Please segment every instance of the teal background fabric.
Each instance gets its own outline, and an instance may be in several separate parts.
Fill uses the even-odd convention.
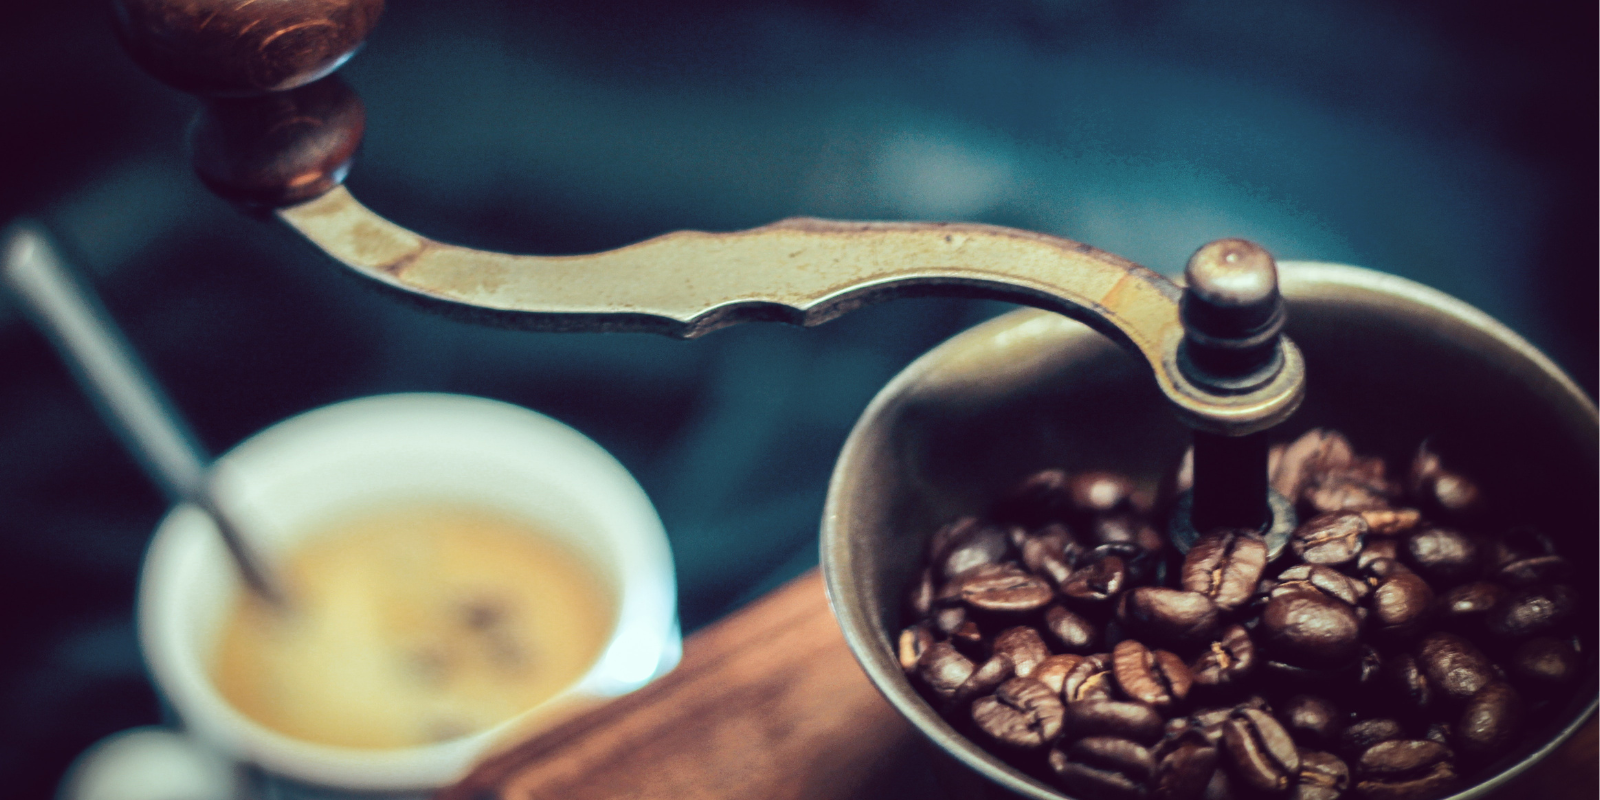
[[[1200,243],[1227,235],[1253,237],[1282,258],[1340,260],[1408,276],[1476,304],[1534,340],[1594,392],[1596,365],[1594,4],[1031,0],[986,3],[711,0],[694,3],[398,2],[342,74],[367,102],[369,132],[349,186],[376,210],[436,238],[513,252],[574,253],[614,247],[673,229],[736,230],[795,215],[879,219],[956,219],[1018,226],[1076,238],[1171,274]],[[214,452],[281,418],[334,400],[389,391],[454,391],[495,397],[551,414],[597,439],[634,472],[656,503],[674,543],[684,627],[697,629],[815,563],[817,526],[828,472],[850,426],[876,390],[915,355],[1006,306],[987,302],[903,301],[858,312],[814,330],[744,325],[688,342],[643,335],[538,334],[482,328],[423,314],[372,292],[282,231],[211,198],[189,174],[182,139],[196,101],[147,79],[120,53],[98,2],[67,0],[9,10],[0,54],[5,172],[0,217],[37,216],[58,236]],[[108,732],[161,718],[139,660],[130,611],[140,555],[164,504],[93,414],[42,339],[0,300],[0,782],[11,796],[47,796],[74,754]]]

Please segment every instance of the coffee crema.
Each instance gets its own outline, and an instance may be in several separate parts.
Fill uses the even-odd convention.
[[[579,679],[597,659],[614,625],[615,604],[600,574],[582,557],[529,523],[486,510],[450,504],[378,509],[353,514],[309,534],[282,565],[282,577],[291,596],[292,612],[282,615],[251,596],[239,596],[225,621],[211,675],[227,702],[259,723],[293,738],[319,744],[372,749],[418,746],[472,734],[507,720],[547,700]]]

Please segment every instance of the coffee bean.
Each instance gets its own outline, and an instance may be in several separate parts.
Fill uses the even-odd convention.
[[[1432,800],[1448,793],[1457,786],[1458,781],[1451,750],[1429,740],[1389,740],[1373,746],[1361,754],[1356,763],[1357,793],[1369,800]]]
[[[940,527],[929,539],[927,550],[928,562],[932,564],[942,564],[946,556],[955,545],[964,541],[985,525],[978,517],[967,516],[959,518]]]
[[[1453,518],[1466,518],[1476,511],[1481,503],[1481,495],[1475,483],[1463,475],[1447,467],[1436,451],[1432,450],[1425,441],[1420,447],[1412,463],[1409,478],[1409,488],[1430,510]]]
[[[1039,665],[1051,654],[1037,630],[1026,626],[1018,626],[1004,630],[995,636],[993,643],[994,653],[1007,655],[1014,666],[1016,675],[1024,678],[1031,677]]]
[[[1044,580],[1014,567],[1009,567],[999,571],[967,577],[962,581],[961,590],[962,599],[971,608],[989,612],[1019,613],[1037,610],[1048,604],[1054,596],[1052,589]]]
[[[1335,746],[1343,718],[1333,702],[1319,695],[1297,694],[1285,701],[1278,709],[1278,717],[1292,737],[1302,746],[1316,750],[1326,749]]]
[[[1254,670],[1256,663],[1255,648],[1246,630],[1241,625],[1232,625],[1225,629],[1220,636],[1209,644],[1208,648],[1189,665],[1196,688],[1212,691],[1240,685]]]
[[[999,686],[993,695],[980,698],[973,703],[971,715],[976,726],[998,743],[1011,748],[1028,750],[1040,748],[1052,741],[1060,733],[1064,708],[1060,698],[1040,681],[1020,677],[1010,679]]]
[[[1370,476],[1370,470],[1343,470],[1327,474],[1303,493],[1303,501],[1313,514],[1321,514],[1385,509],[1389,507],[1391,496],[1395,493],[1391,485],[1380,476],[1375,478]]]
[[[1360,513],[1334,513],[1314,517],[1299,526],[1292,535],[1289,543],[1291,551],[1304,563],[1331,566],[1341,565],[1355,560],[1364,545],[1370,526]]]
[[[1107,736],[1092,736],[1079,739],[1066,749],[1067,755],[1075,761],[1092,767],[1115,772],[1128,778],[1135,784],[1144,784],[1152,777],[1156,764],[1149,749],[1131,740]]]
[[[1182,569],[1181,580],[1183,589],[1201,594],[1212,600],[1218,608],[1229,611],[1239,608],[1247,602],[1263,572],[1267,561],[1267,550],[1264,540],[1252,533],[1225,529],[1205,534],[1194,544],[1186,555]]]
[[[1236,709],[1224,725],[1224,743],[1236,775],[1245,783],[1258,791],[1276,793],[1287,791],[1297,778],[1301,765],[1299,755],[1291,737],[1277,721],[1267,713],[1253,709]]]
[[[1103,700],[1111,700],[1114,696],[1114,678],[1112,666],[1112,655],[1108,653],[1101,653],[1088,656],[1068,673],[1064,681],[1061,696],[1069,703]]]
[[[1070,576],[1073,562],[1082,549],[1063,525],[1055,524],[1025,538],[1020,548],[1024,565],[1035,574],[1048,579],[1059,588]]]
[[[1567,686],[1577,678],[1580,668],[1579,652],[1567,641],[1556,637],[1543,636],[1530,639],[1518,645],[1509,663],[1511,674],[1524,687],[1535,693],[1547,693]]]
[[[933,615],[933,627],[941,634],[947,637],[952,635],[967,622],[966,608],[960,606],[948,608],[942,608],[935,611]]]
[[[998,564],[1006,559],[1011,549],[1011,544],[1005,530],[998,527],[980,524],[963,528],[956,539],[950,543],[940,564],[940,571],[947,579],[954,578],[980,566]]]
[[[1110,513],[1128,508],[1134,488],[1133,484],[1126,476],[1106,471],[1088,471],[1072,475],[1067,482],[1068,492],[1073,508],[1081,513],[1093,515]]]
[[[1234,791],[1227,769],[1218,768],[1213,773],[1202,795],[1202,800],[1237,800],[1237,796]]]
[[[1086,617],[1059,605],[1052,605],[1044,611],[1045,630],[1051,634],[1054,640],[1062,650],[1072,653],[1086,654],[1094,652],[1100,645],[1100,629]]]
[[[1433,741],[1446,746],[1450,746],[1452,738],[1452,729],[1449,723],[1436,721],[1430,723],[1423,737],[1429,741]]]
[[[1309,484],[1327,472],[1348,466],[1355,455],[1347,439],[1335,432],[1314,429],[1307,432],[1282,449],[1269,451],[1269,474],[1272,487],[1291,502],[1297,502]]]
[[[1018,524],[1031,529],[1042,527],[1053,522],[1066,521],[1072,510],[1067,474],[1061,469],[1047,469],[1033,474],[1018,484],[994,506],[992,516],[1000,522]]]
[[[1412,566],[1431,581],[1448,586],[1475,578],[1481,571],[1482,549],[1474,538],[1454,529],[1434,527],[1425,527],[1410,534],[1405,540],[1405,555]]]
[[[1123,558],[1105,551],[1089,553],[1061,587],[1062,594],[1068,599],[1082,605],[1092,606],[1104,603],[1117,597],[1122,591],[1128,581],[1128,567]]]
[[[1195,731],[1162,741],[1152,752],[1157,761],[1152,795],[1159,800],[1198,800],[1217,769],[1219,754],[1218,748],[1208,742],[1205,737]]]
[[[928,688],[940,697],[948,699],[953,697],[962,684],[969,678],[975,669],[973,662],[946,642],[937,642],[924,651],[917,667],[917,674]]]
[[[1497,568],[1518,560],[1542,556],[1557,555],[1557,549],[1550,537],[1541,530],[1527,526],[1517,526],[1494,538],[1490,541],[1491,564]]]
[[[1375,690],[1384,667],[1384,660],[1378,650],[1370,645],[1363,644],[1358,659],[1356,681],[1358,688],[1365,690]]]
[[[1146,639],[1154,644],[1182,649],[1203,645],[1215,636],[1220,616],[1218,607],[1210,598],[1198,592],[1157,587],[1138,587],[1126,593],[1118,609],[1118,618],[1132,635]]]
[[[1136,751],[1132,754],[1124,754],[1121,760],[1134,763],[1134,775],[1129,775],[1117,767],[1104,764],[1097,750],[1110,748],[1102,745],[1082,746],[1082,741],[1073,743],[1068,749],[1053,748],[1048,757],[1048,764],[1055,773],[1059,784],[1069,792],[1086,800],[1144,800],[1146,794],[1144,781],[1149,776],[1139,777],[1139,758]],[[1139,746],[1127,741],[1125,745]]]
[[[1441,700],[1457,703],[1465,701],[1497,677],[1494,666],[1487,656],[1467,639],[1456,634],[1445,632],[1433,632],[1421,638],[1416,645],[1416,663],[1434,691],[1438,693]]]
[[[920,571],[918,580],[914,582],[912,588],[907,594],[906,607],[908,614],[912,619],[919,620],[926,619],[932,612],[936,590],[936,586],[931,569],[924,568]]]
[[[1162,739],[1165,723],[1162,716],[1152,706],[1139,702],[1107,701],[1102,700],[1067,703],[1063,725],[1063,736],[1071,738],[1101,736],[1114,737],[1131,740],[1149,746]]]
[[[1544,555],[1519,559],[1500,566],[1494,574],[1495,579],[1507,586],[1515,588],[1529,587],[1564,582],[1572,575],[1571,564],[1563,557],[1556,555]]]
[[[1433,590],[1421,577],[1413,573],[1396,569],[1387,569],[1388,573],[1374,588],[1369,603],[1371,614],[1368,623],[1374,633],[1390,641],[1404,641],[1419,634],[1428,620],[1434,599]],[[1398,566],[1386,558],[1374,562],[1369,568],[1377,570]]]
[[[1031,677],[1047,685],[1058,695],[1062,693],[1066,677],[1083,660],[1083,656],[1072,654],[1060,654],[1049,656],[1041,662]]]
[[[1360,620],[1349,605],[1320,593],[1309,591],[1294,591],[1273,597],[1262,611],[1258,632],[1262,646],[1288,664],[1323,667],[1353,661],[1359,650]]]
[[[901,632],[898,643],[898,658],[903,669],[909,673],[916,670],[924,652],[935,643],[934,637],[926,626],[919,624],[908,627]]]
[[[1350,771],[1344,761],[1331,753],[1306,749],[1299,750],[1301,766],[1297,781],[1288,800],[1337,800],[1348,790],[1350,783]]]
[[[958,629],[951,633],[949,641],[965,654],[976,660],[981,659],[987,648],[983,631],[975,621],[967,620]]]
[[[971,701],[975,698],[992,693],[1002,684],[1013,677],[1015,673],[1013,661],[1004,653],[996,653],[981,664],[951,696],[952,702],[957,704]]]
[[[1157,553],[1166,547],[1166,539],[1152,526],[1138,517],[1131,514],[1098,515],[1089,526],[1092,539],[1096,545],[1121,544],[1136,547],[1140,552]]]
[[[1509,595],[1509,591],[1498,583],[1486,581],[1475,581],[1457,586],[1444,594],[1439,601],[1440,624],[1465,633],[1476,633],[1482,630],[1488,613]]]
[[[1390,658],[1385,665],[1383,678],[1389,696],[1394,698],[1405,711],[1412,714],[1420,714],[1431,710],[1435,700],[1433,687],[1426,673],[1410,653],[1399,653]]]
[[[1366,542],[1356,561],[1357,571],[1364,575],[1371,575],[1369,567],[1376,560],[1383,559],[1397,562],[1400,554],[1400,540],[1393,538],[1369,538]]]
[[[1348,757],[1357,758],[1378,744],[1403,738],[1404,732],[1399,722],[1390,718],[1372,718],[1359,721],[1347,726],[1339,735],[1339,750]]]
[[[1505,639],[1520,639],[1538,635],[1559,632],[1575,612],[1576,599],[1570,586],[1562,584],[1518,590],[1486,614],[1485,626],[1492,635]]]
[[[1373,536],[1386,537],[1399,535],[1408,532],[1423,519],[1419,510],[1410,508],[1400,509],[1378,509],[1359,512],[1369,527],[1369,533]]]
[[[1186,698],[1192,686],[1192,678],[1186,665],[1173,653],[1163,650],[1152,651],[1139,641],[1131,639],[1119,642],[1113,652],[1114,675],[1118,687],[1128,696],[1162,711],[1167,711],[1182,703]]]
[[[1486,685],[1467,701],[1459,718],[1453,728],[1452,744],[1462,757],[1470,759],[1492,759],[1509,749],[1519,734],[1524,714],[1524,705],[1520,694],[1507,683],[1496,681]]]
[[[1299,590],[1312,590],[1354,606],[1362,602],[1370,592],[1370,587],[1365,583],[1328,566],[1308,564],[1301,564],[1285,570],[1279,575],[1277,582],[1269,593],[1269,599],[1278,595]]]

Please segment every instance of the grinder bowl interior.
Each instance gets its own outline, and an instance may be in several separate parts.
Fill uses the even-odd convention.
[[[830,486],[823,528],[823,566],[831,602],[853,652],[877,687],[936,746],[1003,788],[1029,797],[1060,798],[1062,793],[1017,771],[955,731],[906,679],[893,652],[906,590],[921,565],[926,541],[937,527],[963,514],[980,514],[1006,489],[1039,468],[1110,469],[1127,473],[1149,491],[1160,491],[1188,444],[1189,434],[1168,409],[1144,366],[1116,344],[1076,322],[1048,312],[1021,310],[967,331],[920,358],[885,387],[860,419],[839,459]],[[1401,474],[1425,437],[1456,468],[1475,479],[1505,522],[1534,525],[1549,533],[1573,564],[1596,564],[1597,415],[1593,401],[1533,347],[1471,306],[1401,278],[1349,266],[1288,262],[1280,264],[1281,288],[1290,305],[1287,332],[1306,354],[1308,399],[1290,420],[1269,433],[1271,441],[1286,441],[1315,426],[1344,431],[1359,453],[1383,456]],[[1484,795],[1558,745],[1592,713],[1596,704],[1594,577],[1573,582],[1584,593],[1574,629],[1584,635],[1585,674],[1570,700],[1529,721],[1525,744],[1503,758],[1481,783],[1457,797]]]

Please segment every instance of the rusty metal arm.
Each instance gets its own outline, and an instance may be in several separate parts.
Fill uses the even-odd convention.
[[[611,251],[578,256],[529,256],[480,251],[433,241],[380,217],[339,186],[314,199],[278,210],[278,217],[346,267],[430,305],[438,304],[501,324],[548,331],[648,331],[690,339],[724,326],[750,321],[781,321],[810,327],[866,305],[894,298],[938,295],[1002,299],[1062,313],[1090,324],[1139,354],[1149,365],[1157,384],[1186,422],[1199,429],[1236,436],[1268,428],[1292,413],[1303,395],[1303,367],[1297,348],[1283,338],[1284,367],[1268,384],[1243,394],[1216,393],[1187,379],[1178,365],[1178,347],[1185,334],[1179,318],[1180,287],[1158,274],[1121,258],[1063,238],[993,226],[969,224],[854,222],[793,219],[746,231],[723,233],[679,231]]]

